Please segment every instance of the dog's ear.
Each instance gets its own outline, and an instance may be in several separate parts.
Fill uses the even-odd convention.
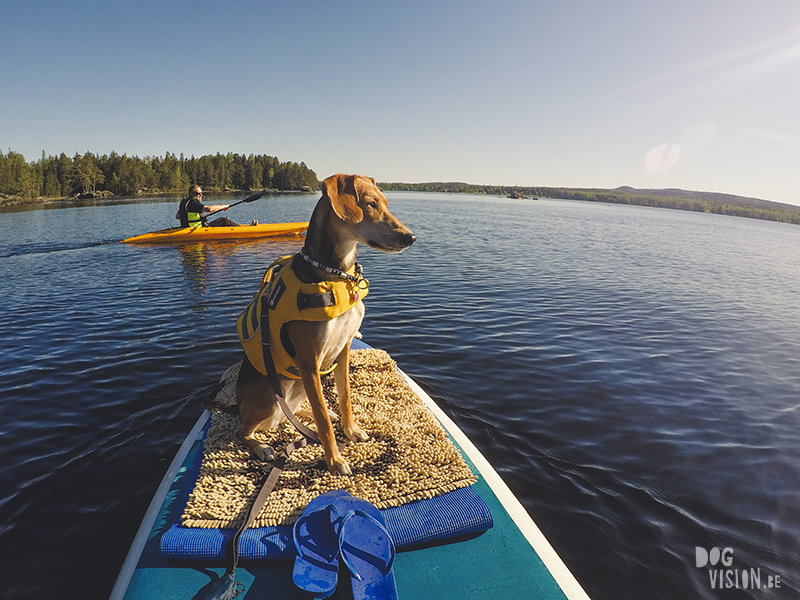
[[[330,199],[331,205],[336,215],[342,220],[353,223],[359,223],[363,218],[363,213],[361,209],[358,205],[358,197],[355,185],[355,175],[338,174],[327,178],[320,185],[320,190]]]

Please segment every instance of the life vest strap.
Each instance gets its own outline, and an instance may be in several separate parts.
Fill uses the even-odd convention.
[[[282,387],[274,363],[270,346],[269,323],[269,313],[268,308],[269,298],[267,294],[262,295],[262,306],[260,322],[263,360],[267,374],[275,394],[279,399],[283,399]]]

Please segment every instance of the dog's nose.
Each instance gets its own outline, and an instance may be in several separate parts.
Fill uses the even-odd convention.
[[[410,246],[411,245],[416,241],[416,237],[413,233],[409,231],[408,233],[403,235],[403,242],[404,240],[406,246]]]

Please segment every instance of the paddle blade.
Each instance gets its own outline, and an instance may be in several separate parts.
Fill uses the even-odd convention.
[[[238,205],[242,203],[247,203],[252,202],[259,199],[264,196],[267,190],[265,189],[244,199],[228,205],[228,208]],[[222,210],[213,211],[206,214],[205,217],[206,219],[211,216],[226,209],[220,209]]]
[[[267,190],[265,189],[264,189],[242,200],[241,202],[246,203],[254,201],[259,199],[265,195]]]

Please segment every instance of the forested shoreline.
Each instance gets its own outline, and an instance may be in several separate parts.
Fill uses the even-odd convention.
[[[227,153],[188,158],[168,152],[163,156],[141,158],[113,152],[108,155],[96,156],[90,152],[70,157],[63,153],[56,157],[43,154],[40,160],[29,162],[20,154],[10,150],[6,153],[0,152],[0,204],[14,204],[74,197],[127,196],[158,194],[185,193],[190,184],[197,184],[209,191],[249,191],[258,189],[312,191],[317,189],[319,182],[316,173],[303,163],[281,162],[276,156]],[[456,182],[401,183],[385,182],[379,184],[383,190],[440,192],[552,198],[647,206],[736,216],[796,224],[800,224],[800,206],[726,194],[688,191],[679,189],[641,190],[628,187],[612,189],[478,185]]]
[[[628,187],[614,189],[496,186],[477,185],[458,182],[436,182],[413,184],[411,183],[379,183],[382,190],[443,192],[448,193],[467,193],[505,196],[514,195],[537,198],[541,197],[646,206],[736,216],[796,224],[800,224],[800,206],[726,194],[669,189],[656,190],[650,189],[641,190]]]
[[[29,162],[20,154],[10,150],[7,154],[0,152],[0,204],[7,204],[73,197],[112,196],[128,196],[163,193],[185,193],[190,184],[197,184],[210,191],[253,190],[266,188],[277,190],[316,190],[319,183],[316,174],[303,163],[281,162],[275,157],[264,155],[217,154],[186,158],[168,152],[162,157],[130,157],[113,152],[108,155],[96,156],[90,152],[70,157],[63,153],[56,157],[42,155],[40,160]]]

